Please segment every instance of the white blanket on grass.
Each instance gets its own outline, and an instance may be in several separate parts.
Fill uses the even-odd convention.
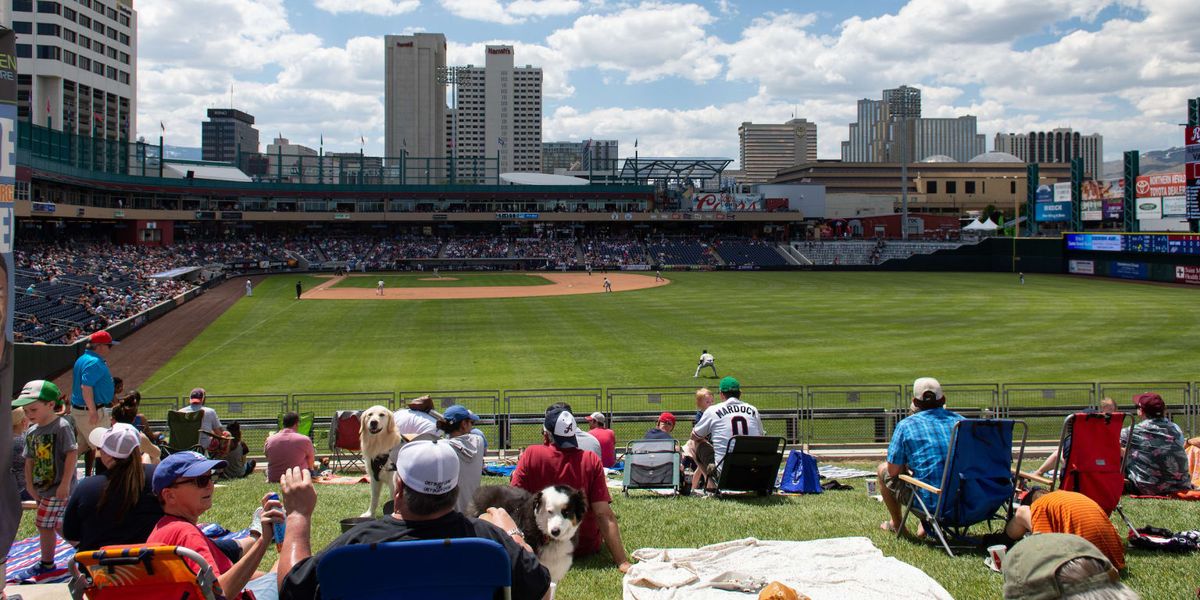
[[[760,588],[772,581],[778,581],[816,600],[954,600],[939,584],[920,569],[891,557],[887,557],[865,536],[807,541],[761,541],[750,537],[693,549],[640,549],[633,553],[638,560],[623,578],[623,599],[630,600],[731,600],[756,598]]]

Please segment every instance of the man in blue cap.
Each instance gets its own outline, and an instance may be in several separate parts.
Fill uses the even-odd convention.
[[[172,454],[156,467],[152,480],[152,489],[163,508],[164,516],[157,524],[147,540],[148,544],[186,547],[200,554],[212,568],[225,597],[231,600],[269,600],[277,597],[276,576],[272,573],[256,577],[258,568],[274,536],[261,534],[272,530],[273,522],[283,522],[282,504],[268,495],[263,495],[261,512],[256,511],[256,521],[250,528],[257,528],[258,536],[246,542],[239,559],[234,563],[198,526],[199,519],[212,505],[215,474],[226,467],[225,461],[208,459],[199,453],[189,451]]]
[[[460,473],[458,481],[459,493],[455,509],[465,514],[475,494],[480,485],[484,463],[484,446],[480,437],[471,432],[479,417],[464,406],[455,404],[444,411],[443,418],[438,424],[438,428],[445,433],[448,443],[455,451],[460,461]]]

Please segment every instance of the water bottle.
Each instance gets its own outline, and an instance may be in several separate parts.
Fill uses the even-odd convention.
[[[285,530],[285,521],[280,521],[272,523],[273,536],[275,544],[281,544],[284,538]],[[268,498],[274,500],[279,500],[279,495],[273,492],[269,494]]]

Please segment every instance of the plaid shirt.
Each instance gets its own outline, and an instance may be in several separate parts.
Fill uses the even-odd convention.
[[[960,415],[942,408],[924,410],[904,419],[896,426],[889,447],[887,458],[888,463],[907,466],[912,472],[915,478],[936,487],[940,486],[947,456],[953,427],[956,422],[964,418]],[[931,493],[919,489],[922,499],[931,511],[935,509],[937,498]]]

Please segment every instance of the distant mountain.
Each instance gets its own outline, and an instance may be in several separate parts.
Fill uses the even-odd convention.
[[[164,145],[164,151],[167,159],[192,160],[202,160],[202,152],[201,148],[187,147]]]
[[[1183,172],[1183,165],[1186,161],[1186,149],[1179,147],[1174,147],[1169,149],[1144,152],[1140,156],[1140,174],[1144,175],[1171,172]],[[1105,161],[1104,168],[1105,178],[1119,178],[1124,175],[1124,160]]]

